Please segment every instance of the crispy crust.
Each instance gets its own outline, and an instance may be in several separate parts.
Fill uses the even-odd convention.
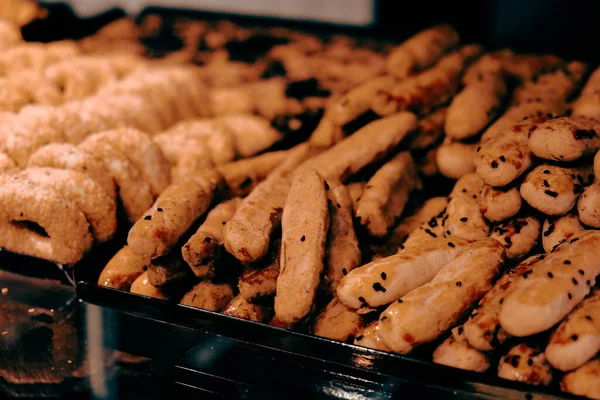
[[[600,148],[600,121],[586,117],[571,116],[552,119],[538,126],[531,134],[529,142],[529,147],[532,153],[541,158],[549,160],[562,161],[571,161],[576,160],[588,154],[595,154]]]
[[[146,269],[148,261],[140,257],[133,254],[126,244],[110,260],[103,269],[98,279],[98,285],[123,290],[128,290],[135,279],[137,279]]]
[[[468,310],[472,303],[479,300],[486,292],[490,290],[504,260],[505,250],[499,242],[493,239],[487,239],[476,242],[467,247],[439,271],[431,281],[402,296],[400,300],[391,304],[379,317],[380,334],[384,341],[394,352],[406,354],[421,344],[434,340],[457,323],[459,318]]]
[[[370,235],[380,237],[385,236],[402,213],[407,202],[411,191],[420,185],[415,164],[409,152],[402,152],[378,169],[368,182],[357,206],[355,215],[358,220],[366,229]]]
[[[440,173],[448,178],[457,179],[475,171],[475,160],[477,144],[467,144],[459,142],[446,141],[446,142],[439,146],[436,153],[436,164]]]
[[[463,176],[456,183],[451,193],[449,202],[446,213],[445,219],[442,223],[445,236],[460,237],[471,240],[477,240],[486,238],[489,233],[489,227],[487,222],[482,215],[478,200],[484,185],[483,181],[475,174],[471,173]]]
[[[147,259],[159,257],[168,254],[197,218],[207,211],[210,205],[219,194],[223,183],[223,178],[219,173],[213,170],[209,170],[204,173],[180,183],[169,186],[159,197],[151,208],[144,213],[144,217],[138,220],[130,230],[128,236],[128,243],[133,253]]]
[[[271,319],[273,312],[271,308],[258,304],[249,303],[240,293],[226,305],[222,312],[224,314],[256,322],[265,322]]]
[[[511,334],[517,336],[526,336],[546,330],[558,322],[570,312],[589,292],[593,281],[600,272],[600,232],[594,231],[590,231],[577,235],[568,242],[561,245],[544,259],[539,261],[532,273],[520,279],[515,288],[506,298],[501,308],[499,317],[502,327]]]
[[[357,345],[374,349],[384,351],[391,351],[384,342],[379,333],[380,327],[378,321],[374,321],[365,327],[361,329],[355,337],[354,344]]]
[[[430,281],[436,275],[438,271],[459,253],[463,249],[471,243],[471,241],[459,238],[446,239],[442,238],[434,239],[422,241],[419,247],[404,250],[398,254],[387,257],[364,265],[352,271],[342,279],[337,289],[337,294],[341,301],[349,307],[357,309],[367,305],[371,307],[376,307],[390,303],[416,288]]]
[[[600,399],[600,384],[598,371],[600,367],[600,359],[594,359],[581,367],[565,375],[561,383],[561,389],[566,392],[595,399]]]
[[[407,77],[434,64],[447,51],[458,44],[459,36],[457,32],[451,27],[447,25],[439,25],[418,33],[407,40],[400,45],[392,49],[387,59],[387,68],[389,72],[398,78],[402,79]]]
[[[197,277],[201,278],[213,275],[220,252],[224,241],[223,234],[224,226],[233,216],[238,206],[242,200],[239,198],[233,198],[214,207],[206,216],[205,220],[195,233],[192,235],[182,248],[181,252],[184,259]]]
[[[486,355],[471,346],[464,340],[458,340],[455,335],[451,335],[447,339],[438,346],[433,353],[433,362],[439,364],[470,371],[483,372],[487,370],[490,366],[490,361]]]
[[[307,161],[305,165],[314,169],[326,179],[334,179],[343,181],[367,165],[379,160],[398,145],[407,135],[417,127],[416,115],[404,112],[372,122],[367,125],[329,149]]]
[[[501,307],[506,297],[516,285],[516,283],[525,273],[529,274],[535,263],[540,260],[539,256],[532,256],[522,262],[515,268],[507,271],[495,284],[492,288],[480,301],[468,320],[463,325],[465,338],[471,346],[482,351],[488,351],[497,347],[506,341],[511,336],[500,326],[499,319],[499,315]]]
[[[560,324],[551,337],[545,351],[548,360],[552,366],[562,371],[567,371],[579,368],[597,354],[600,349],[600,291],[594,289],[590,296],[581,302],[577,308]]]
[[[414,214],[403,219],[393,230],[388,242],[393,248],[400,248],[410,235],[426,224],[428,228],[436,228],[429,225],[428,223],[437,216],[444,213],[448,204],[448,199],[445,197],[435,197],[427,200],[423,204]],[[431,225],[437,224],[437,221],[431,223]]]
[[[148,264],[148,280],[151,285],[157,287],[161,287],[173,284],[191,278],[191,271],[188,265],[184,261],[178,251],[173,251],[172,253],[165,256],[153,259]]]
[[[324,267],[325,249],[326,241],[330,220],[328,211],[327,198],[323,179],[316,171],[306,168],[301,168],[294,175],[282,215],[282,234],[280,263],[281,269],[277,282],[277,293],[275,299],[275,313],[281,321],[291,323],[300,321],[311,311]]]
[[[485,128],[490,122],[494,120],[500,110],[501,102],[507,91],[506,85],[504,81],[504,77],[501,74],[489,73],[479,75],[478,79],[468,83],[464,90],[463,90],[454,97],[448,109],[445,124],[445,132],[448,137],[458,140],[462,140],[474,136]]]
[[[184,295],[180,302],[180,304],[203,309],[210,311],[220,311],[230,303],[234,298],[234,293],[232,287],[227,284],[219,284],[206,281],[202,281],[197,284],[188,292]]]
[[[478,55],[481,50],[479,46],[471,45],[462,48],[441,58],[434,66],[416,75],[400,81],[393,86],[379,91],[373,100],[372,109],[381,116],[387,116],[404,110],[427,113],[450,100],[455,94],[458,89],[461,75],[468,62]]]
[[[131,293],[137,294],[162,300],[174,300],[175,296],[170,292],[162,288],[155,287],[149,283],[148,275],[148,271],[145,271],[135,279],[131,285],[130,290]]]
[[[354,230],[352,204],[349,193],[345,186],[338,181],[329,180],[325,182],[327,195],[330,221],[326,247],[326,270],[323,283],[330,295],[334,295],[340,280],[349,272],[360,265],[361,259],[361,252],[358,245],[358,241]]]
[[[600,182],[596,182],[586,188],[579,199],[577,206],[578,215],[581,222],[595,228],[600,228]]]
[[[335,297],[316,318],[313,325],[313,333],[317,336],[323,337],[344,342],[354,338],[363,326],[362,318],[356,311],[348,308]]]

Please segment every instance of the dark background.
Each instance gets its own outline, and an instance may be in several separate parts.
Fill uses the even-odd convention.
[[[354,33],[401,40],[428,26],[438,23],[450,23],[458,29],[464,42],[479,42],[491,49],[503,47],[509,47],[517,51],[554,53],[569,59],[578,58],[594,63],[600,62],[600,30],[599,7],[596,0],[490,0],[468,1],[386,0],[376,0],[376,25],[366,28],[354,28],[329,26],[320,24],[292,23],[287,25],[319,30]],[[122,11],[113,9],[94,18],[78,20],[69,7],[61,4],[48,4],[51,18],[35,22],[24,28],[23,32],[26,39],[46,41],[74,37],[81,37],[94,32],[106,22],[124,15]],[[236,17],[237,22],[263,23],[278,23],[272,19],[258,19],[254,17]],[[222,18],[222,15],[198,11],[197,16],[204,18]]]

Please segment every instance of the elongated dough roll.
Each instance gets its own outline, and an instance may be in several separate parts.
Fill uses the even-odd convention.
[[[436,164],[440,173],[448,178],[457,179],[470,173],[475,172],[475,160],[477,144],[469,144],[447,141],[438,147],[436,155]]]
[[[430,281],[437,274],[439,270],[451,260],[462,250],[472,242],[468,240],[459,238],[445,239],[439,238],[421,242],[421,246],[404,250],[398,254],[381,259],[362,266],[352,271],[341,280],[337,290],[337,294],[341,301],[349,307],[357,309],[364,306],[375,307],[391,303],[412,290]]]
[[[228,186],[228,191],[234,196],[238,196],[242,197],[247,195],[275,169],[279,165],[289,156],[289,151],[278,151],[274,152],[269,152],[252,158],[244,159],[223,164],[216,166],[216,169],[223,175]]]
[[[558,245],[570,239],[573,235],[577,234],[585,229],[580,222],[578,216],[574,213],[570,213],[566,215],[556,218],[549,218],[544,221],[542,232],[542,243],[544,250],[548,253],[552,252]]]
[[[256,263],[245,266],[240,276],[238,283],[238,287],[241,295],[248,301],[253,302],[271,298],[275,295],[276,291],[277,281],[280,271],[280,240],[276,240],[271,243],[269,254],[263,259]]]
[[[421,207],[412,215],[405,218],[395,227],[388,242],[394,247],[400,247],[407,239],[409,235],[418,229],[424,224],[428,223],[433,218],[444,213],[448,204],[448,199],[445,197],[436,197],[426,200]]]
[[[600,349],[600,291],[594,289],[590,296],[581,302],[577,308],[561,323],[551,337],[545,351],[548,360],[552,366],[562,371],[568,371],[580,367],[597,354]]]
[[[507,90],[503,75],[499,74],[488,73],[479,75],[478,79],[468,83],[466,87],[454,97],[448,109],[445,124],[445,132],[448,137],[458,140],[462,140],[474,136],[481,131],[497,116],[501,106],[502,99],[506,95]]]
[[[505,186],[509,184],[531,167],[533,161],[529,149],[529,135],[536,127],[536,122],[546,119],[543,117],[536,117],[519,123],[507,129],[500,134],[481,144],[477,151],[475,162],[476,172],[486,183],[492,186]]]
[[[235,138],[236,153],[242,157],[250,157],[268,148],[281,139],[283,135],[272,127],[266,119],[248,114],[234,114],[217,118],[218,123],[222,124],[232,132]]]
[[[450,199],[446,211],[446,215],[442,222],[443,229],[445,236],[459,237],[471,240],[478,240],[487,237],[489,232],[489,227],[482,215],[478,200],[484,185],[483,181],[476,174],[473,173],[462,176],[456,183],[450,195]]]
[[[506,331],[515,336],[526,336],[543,331],[550,328],[564,317],[588,294],[596,276],[600,273],[600,232],[589,231],[573,237],[569,242],[565,242],[543,260],[539,261],[531,273],[523,276],[516,285],[514,291],[509,294],[505,300],[500,311],[499,319],[502,326]]]
[[[242,295],[239,294],[226,305],[222,311],[223,314],[256,322],[265,322],[271,319],[273,313],[271,308],[262,305],[248,302]]]
[[[448,50],[457,45],[459,38],[458,33],[451,27],[447,25],[439,25],[423,31],[413,36],[398,46],[392,49],[387,59],[387,68],[389,72],[398,78],[402,79],[428,67],[434,63]]]
[[[198,229],[188,240],[183,246],[181,252],[184,259],[197,277],[201,278],[210,277],[214,274],[215,267],[220,256],[220,252],[224,241],[223,232],[225,224],[231,219],[237,208],[242,200],[239,198],[234,198],[219,204],[209,211],[203,223]]]
[[[206,212],[212,202],[219,193],[223,183],[223,178],[217,171],[209,170],[203,174],[189,179],[181,183],[169,186],[159,197],[149,210],[145,211],[145,216],[136,222],[129,232],[127,241],[133,253],[147,259],[159,257],[167,254],[177,243],[182,236],[190,227],[196,219]]]
[[[335,179],[343,181],[366,166],[381,159],[401,142],[408,134],[417,128],[417,120],[414,114],[406,112],[402,112],[395,115],[377,120],[370,123],[334,146],[309,160],[304,164],[314,169],[326,179]]]
[[[328,228],[330,223],[325,188],[325,182],[321,176],[313,170],[306,168],[301,168],[294,175],[282,215],[282,234],[280,263],[281,269],[277,282],[277,291],[275,299],[275,313],[281,321],[289,323],[298,322],[311,311],[324,267],[325,247]]]
[[[352,204],[349,193],[345,186],[338,181],[329,180],[325,182],[325,188],[328,200],[328,206],[330,218],[329,231],[327,237],[325,262],[326,260],[326,270],[323,281],[324,288],[329,294],[334,295],[340,280],[349,272],[359,266],[361,261],[361,253],[354,228]]]
[[[426,116],[418,121],[417,131],[410,144],[410,148],[413,150],[419,150],[428,148],[438,142],[444,135],[444,121],[445,121],[448,108],[447,107],[443,107]]]
[[[230,303],[235,297],[232,287],[228,284],[222,283],[214,283],[207,281],[201,281],[185,294],[181,300],[180,304],[203,309],[210,311],[220,311]]]
[[[381,167],[368,181],[357,207],[355,215],[358,220],[372,236],[384,237],[402,213],[407,202],[411,191],[420,185],[415,164],[409,152],[402,152]]]
[[[439,364],[461,369],[479,372],[484,372],[490,367],[490,361],[484,353],[472,347],[464,338],[462,331],[462,326],[453,329],[453,333],[443,342],[437,347],[433,353],[433,362]],[[455,333],[456,332],[461,332],[461,334]]]
[[[344,342],[354,338],[363,326],[362,317],[354,310],[350,309],[343,304],[336,297],[329,303],[321,313],[317,316],[313,325],[313,333],[317,336],[323,337]]]
[[[600,381],[598,371],[600,367],[600,359],[594,359],[581,367],[565,375],[562,380],[561,385],[561,389],[565,392],[594,399],[600,399]]]
[[[391,87],[380,90],[373,100],[372,109],[381,116],[387,116],[402,111],[413,111],[421,113],[427,113],[451,99],[458,89],[461,74],[468,63],[481,52],[480,46],[469,45],[445,56],[429,69],[409,78],[400,81]]]
[[[147,268],[148,260],[133,254],[126,244],[113,256],[103,269],[98,279],[98,285],[124,290],[129,290],[131,285]]]
[[[149,272],[145,271],[135,279],[131,285],[130,290],[131,293],[137,294],[162,300],[175,300],[177,296],[174,295],[171,291],[161,288],[156,287],[150,284],[148,278],[148,273]]]
[[[597,181],[585,188],[577,204],[577,209],[580,221],[589,226],[596,228],[600,228],[600,182]]]
[[[529,147],[532,153],[541,158],[549,160],[564,161],[571,161],[576,160],[588,154],[595,154],[600,148],[600,121],[591,118],[578,116],[573,116],[569,117],[554,118],[540,125],[531,133],[529,141]]]
[[[378,321],[374,321],[359,331],[356,337],[355,336],[354,344],[361,346],[383,351],[390,351],[389,347],[387,347],[379,334],[379,326]]]
[[[572,209],[576,202],[580,194],[584,191],[583,186],[586,182],[589,171],[585,168],[576,169],[574,168],[564,168],[552,165],[544,164],[538,166],[529,173],[520,187],[520,192],[523,199],[530,205],[536,209],[548,215],[557,216],[564,215]]]
[[[464,335],[469,344],[475,348],[482,351],[487,351],[496,348],[507,340],[511,336],[501,326],[499,322],[499,316],[500,310],[505,298],[515,286],[519,278],[525,274],[529,274],[535,263],[546,256],[532,256],[522,262],[516,267],[507,271],[495,284],[492,288],[481,300],[475,308],[470,317],[463,325]]]
[[[396,353],[406,354],[421,344],[434,340],[457,323],[459,318],[468,310],[472,303],[479,300],[486,292],[490,290],[504,260],[505,250],[499,242],[493,239],[484,239],[468,246],[438,272],[432,280],[424,285],[411,291],[390,305],[379,317],[380,334],[385,343]]]

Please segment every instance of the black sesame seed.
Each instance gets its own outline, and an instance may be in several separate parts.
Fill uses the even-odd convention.
[[[512,358],[511,363],[514,368],[518,367],[520,360],[520,356],[518,355],[514,355]]]
[[[338,203],[336,203],[337,208],[340,209],[341,207],[342,206]]]
[[[386,289],[380,284],[382,283],[377,282],[373,284],[373,289],[376,291],[380,291],[385,293],[386,291]]]
[[[459,327],[458,327],[457,331],[460,336],[463,332],[463,327],[461,326]]]
[[[403,300],[402,299],[398,299],[397,302],[399,303],[403,303]]]
[[[571,299],[572,299],[572,297],[571,293],[568,293],[568,298]]]
[[[428,221],[428,225],[432,228],[436,227],[438,224],[436,219],[435,217],[433,218]]]
[[[226,225],[226,221],[222,221],[222,225]]]
[[[578,285],[578,281],[574,278],[572,278],[572,281],[574,285]]]
[[[589,321],[592,321],[592,317],[588,315],[589,316],[585,316],[585,319]]]
[[[387,316],[383,316],[383,318],[382,316],[380,320],[383,321],[387,320]]]
[[[472,197],[475,199],[477,199],[477,195],[475,194],[474,193]]]
[[[536,258],[539,260],[544,260],[545,259],[545,255],[540,255]]]
[[[460,218],[460,221],[463,222],[467,222],[468,220],[468,218],[467,217],[464,217]]]
[[[495,169],[498,167],[498,162],[494,161],[491,162],[491,166],[494,170]]]
[[[157,210],[159,212],[163,212],[163,209],[160,207],[158,207]]]
[[[530,366],[534,365],[533,364],[533,360],[531,358],[527,360],[529,361],[526,363]]]
[[[571,261],[569,260],[564,260],[564,262],[563,263],[567,265],[570,265],[571,263]]]
[[[574,238],[576,239],[572,239],[570,242],[571,244],[579,240],[579,238]]]
[[[467,190],[463,188],[462,191],[464,193],[468,192],[467,191]]]
[[[548,272],[547,275],[548,277],[552,279],[554,277],[552,272]]]
[[[207,243],[211,243],[212,241],[212,239],[211,238],[207,236],[208,237],[205,237],[204,241]]]
[[[344,276],[347,275],[348,272],[346,268],[344,268],[343,267],[342,272]]]
[[[556,198],[558,195],[558,193],[550,190],[545,190],[544,192],[545,194],[554,198]]]
[[[506,162],[506,160],[505,155],[504,157],[503,155],[499,157],[500,161],[505,162]]]
[[[358,300],[362,303],[366,303],[366,299],[365,301],[364,297],[360,296],[362,297],[358,297]]]
[[[299,239],[303,242],[304,242],[306,238],[305,235],[301,235],[303,236]]]
[[[447,230],[446,233],[447,235],[451,235],[451,234],[450,230]]]
[[[572,341],[577,341],[578,339],[578,335],[572,335],[571,338]]]
[[[543,182],[544,186],[546,187],[550,187],[549,183],[548,181],[544,179]]]
[[[456,284],[457,287],[461,287],[462,286],[462,282],[461,281],[457,281]]]
[[[479,146],[476,151],[477,152],[479,152],[481,150],[481,146]]]
[[[429,229],[425,229],[425,232],[431,236],[435,238],[438,236]]]
[[[152,220],[152,216],[150,215],[148,215],[144,217],[144,220]]]
[[[361,341],[364,337],[363,335],[360,335],[356,337],[355,340],[357,341]]]
[[[452,248],[456,248],[455,247],[454,243],[450,242],[448,242],[448,246]]]
[[[545,170],[544,169],[543,174],[550,174],[550,170]]]
[[[327,182],[326,180],[324,183],[324,186],[326,191],[329,191],[330,187]]]
[[[384,272],[381,273],[381,278],[384,280],[388,279],[387,278],[387,274]]]
[[[499,304],[503,304],[503,298],[501,298],[499,302]]]

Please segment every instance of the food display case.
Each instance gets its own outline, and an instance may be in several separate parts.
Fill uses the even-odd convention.
[[[0,216],[14,225],[18,213],[29,223],[15,226],[37,232],[36,241],[6,244],[0,253],[0,396],[117,399],[205,396],[211,398],[373,398],[542,399],[583,398],[566,391],[565,373],[548,363],[543,350],[559,323],[518,336],[506,333],[497,320],[489,348],[479,352],[462,337],[463,324],[474,318],[498,279],[538,279],[533,265],[552,279],[560,254],[573,255],[563,263],[574,272],[567,316],[594,301],[597,261],[592,249],[587,259],[572,248],[594,245],[595,216],[577,209],[577,195],[592,197],[596,125],[592,116],[576,110],[572,118],[589,118],[573,128],[573,135],[586,143],[569,161],[525,148],[528,163],[506,182],[471,165],[486,142],[481,138],[517,104],[543,103],[553,95],[546,110],[510,119],[505,129],[533,131],[549,121],[571,114],[593,80],[599,59],[594,50],[600,32],[589,9],[560,1],[501,1],[453,3],[397,2],[380,0],[266,1],[181,0],[169,2],[72,0],[43,2],[38,11],[17,12],[6,5],[6,15],[18,15],[25,42],[75,43],[81,56],[101,65],[114,48],[136,60],[117,58],[109,64],[117,78],[85,87],[75,72],[88,68],[86,61],[66,69],[74,81],[57,77],[59,68],[39,67],[65,99],[0,100],[0,125],[14,122],[40,118],[36,106],[60,108],[61,134],[61,140],[38,139],[34,149],[11,142],[0,146],[0,191]],[[442,239],[444,247],[418,251],[448,253],[432,275],[391,300],[378,301],[396,278],[387,270],[343,298],[320,268],[309,309],[291,323],[280,320],[272,288],[267,296],[246,298],[237,287],[247,273],[277,265],[277,276],[264,278],[280,287],[279,245],[293,253],[286,230],[306,212],[301,229],[322,229],[322,251],[329,249],[337,209],[350,209],[350,228],[358,256],[352,268],[380,262],[409,246],[411,232],[424,231],[411,246],[432,247]],[[318,171],[319,194],[294,192],[315,207],[286,218],[286,209],[270,213],[267,247],[259,258],[225,243],[223,230],[204,227],[215,205],[236,204],[222,223],[226,228],[244,200],[267,179],[285,181],[294,190],[291,171],[318,157],[321,164],[306,164]],[[383,341],[360,346],[365,330],[387,318],[386,306],[405,301],[433,280],[444,294],[458,292],[440,303],[467,302],[447,326],[440,322],[439,333],[419,343],[403,338],[412,351],[393,350]],[[81,201],[86,229],[66,218],[59,221],[42,212],[29,220],[23,216],[39,203],[41,194],[11,202],[16,193],[51,179],[27,170],[63,168],[81,172],[96,165],[86,154],[102,160],[113,175],[108,182],[97,179],[69,184],[57,173],[56,184],[77,199],[76,189],[110,188],[113,219],[102,226],[103,200]],[[355,105],[361,111],[327,125],[336,106],[345,107],[352,90],[370,81],[389,77],[390,56],[400,43],[431,27],[444,33],[412,50],[424,57],[438,45],[442,49],[419,67],[418,55],[405,74],[378,88],[379,105]],[[481,83],[484,74],[494,74],[494,90],[487,86],[466,109],[476,109],[482,97],[494,97],[484,123],[472,133],[450,134],[444,119],[448,106],[469,88],[468,70],[486,57],[472,76]],[[388,211],[401,202],[399,214],[385,220],[382,234],[360,214],[361,195],[336,198],[336,180],[362,184],[361,191],[382,183],[375,178],[383,170],[392,191],[407,192],[379,209]],[[232,131],[233,153],[222,163],[224,143],[175,142],[176,128],[199,118],[220,120],[194,130]],[[352,313],[357,326],[340,337],[315,334],[316,321],[332,298],[341,313]],[[135,229],[152,232],[152,248],[143,256],[126,250],[128,262],[139,264],[132,276],[107,274],[104,267],[135,243]],[[175,217],[185,227],[166,249],[158,249],[170,232],[155,226],[164,208],[183,200],[194,203],[183,211],[196,217]],[[457,341],[467,348],[467,365],[479,356],[485,367],[455,368],[432,360],[434,352]],[[464,282],[451,277],[478,262],[473,253],[478,242],[487,252],[479,270],[490,269],[482,289],[461,290]],[[196,299],[198,282],[234,287],[224,304],[207,311]],[[197,231],[207,235],[199,242],[219,242],[209,257],[194,264],[184,252]],[[417,216],[430,200],[444,198],[444,206],[411,228],[395,243],[396,227]],[[416,82],[405,99],[396,85],[435,68],[454,55],[455,61],[437,77]],[[260,173],[231,176],[239,162],[281,154]],[[43,147],[70,141],[79,161],[47,161],[61,145],[42,153]],[[562,212],[563,190],[550,185],[571,171],[573,203]],[[21,66],[0,60],[0,89],[12,96],[8,82]],[[550,199],[530,200],[524,188],[539,168],[541,190]],[[482,223],[461,236],[443,224],[475,223],[451,207],[480,219]],[[477,198],[505,195],[507,199],[495,214]],[[60,253],[48,251],[49,239],[64,235],[67,241]],[[242,120],[237,128],[224,120],[242,113],[267,121]],[[230,306],[237,298],[256,315],[241,316]],[[598,371],[591,371],[591,389],[580,394],[600,393]],[[464,146],[441,161],[441,146]],[[320,218],[318,196],[323,197],[325,225],[310,225]],[[373,123],[400,115],[395,123],[369,130]],[[107,166],[107,155],[135,167]],[[68,123],[71,111],[85,122],[83,128]],[[183,186],[188,175],[197,173],[203,182]],[[344,147],[340,143],[360,136],[371,139]],[[507,379],[498,377],[498,367],[512,368]],[[488,177],[477,184],[462,178],[476,175]],[[135,282],[152,290],[132,293]],[[372,196],[375,203],[389,194],[385,190]],[[11,131],[0,139],[27,137]],[[555,233],[580,226],[557,240]],[[209,165],[196,162],[204,156],[214,158]],[[517,235],[535,230],[528,242]],[[335,284],[352,277],[346,269]],[[354,256],[347,248],[340,265]],[[516,212],[506,211],[516,195]],[[180,160],[192,154],[193,167]],[[130,125],[153,136],[128,131]],[[5,152],[14,164],[3,166]],[[490,164],[495,171],[504,154]],[[137,192],[124,191],[126,180]],[[373,290],[365,300],[362,286]],[[80,232],[84,240],[68,241]],[[144,76],[142,85],[130,76]],[[217,179],[204,170],[219,171]],[[484,238],[472,232],[484,228]],[[572,269],[570,259],[583,266]],[[558,82],[544,76],[560,75]]]

